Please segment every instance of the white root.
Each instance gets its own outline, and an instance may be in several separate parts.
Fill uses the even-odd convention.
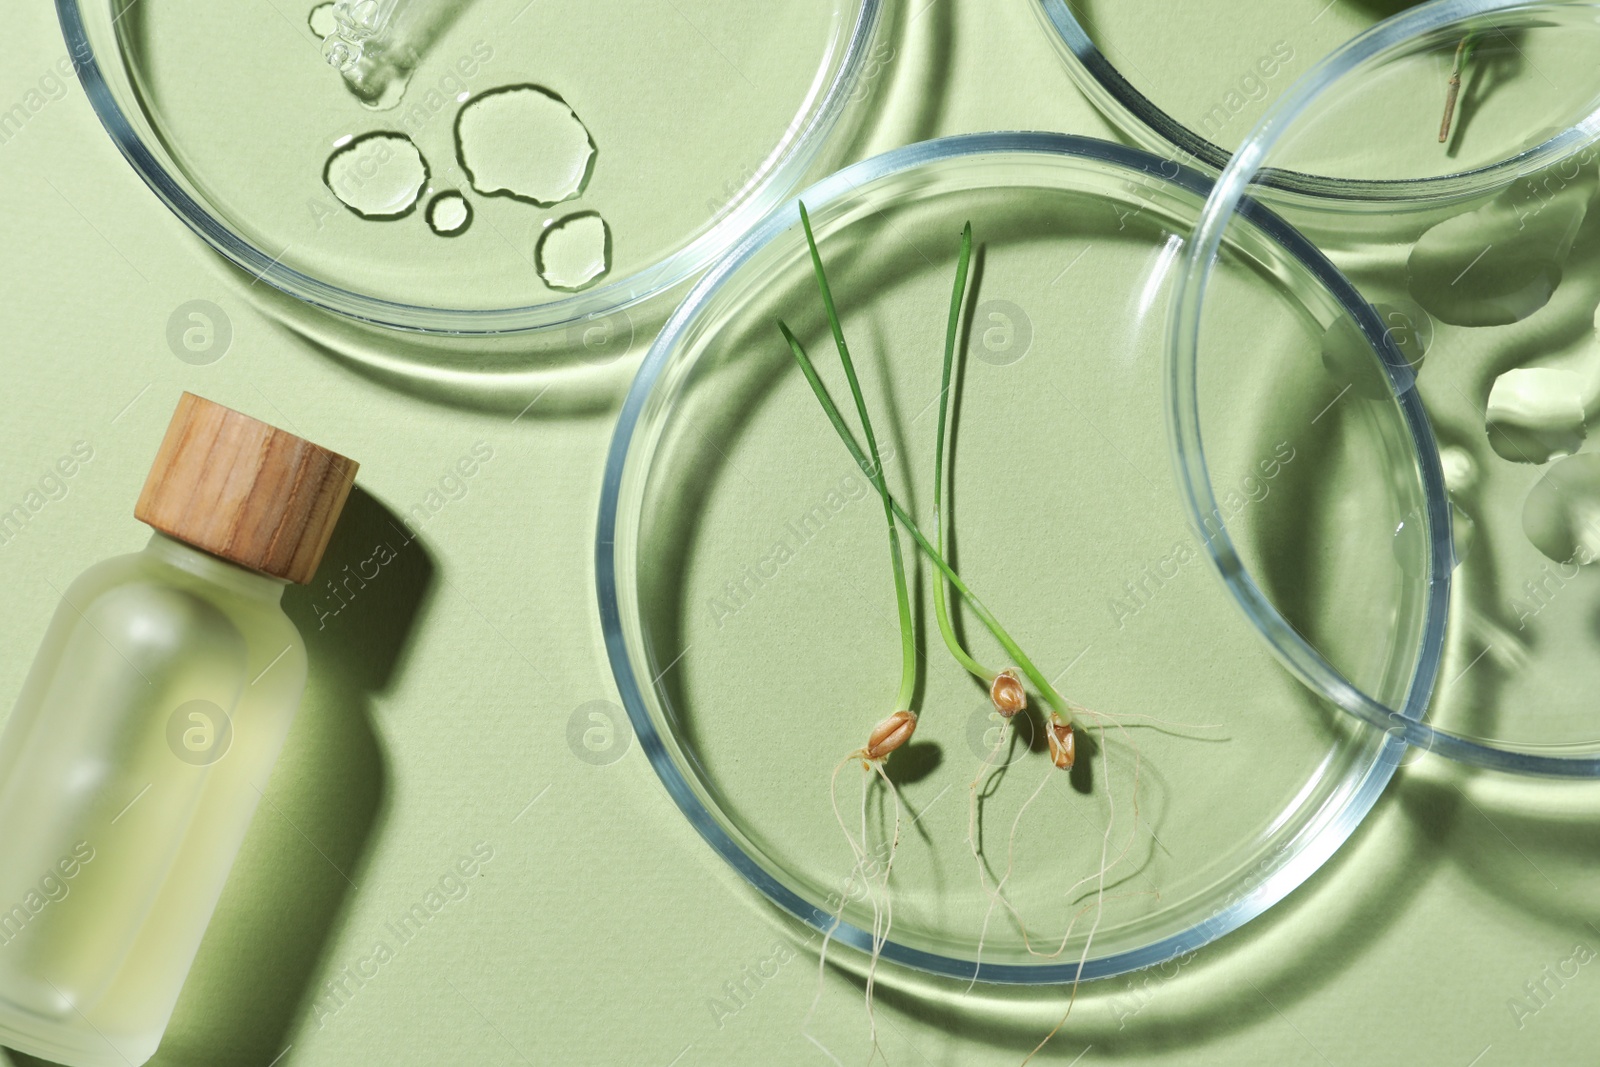
[[[990,904],[983,928],[986,935],[988,916],[1000,899],[999,886],[991,887],[986,876],[986,870],[979,842],[979,814],[978,791],[996,758],[1012,741],[1011,721],[1008,717],[1002,723],[999,738],[984,759],[969,787],[969,821],[967,839],[971,853],[976,864],[981,885],[990,898]],[[967,988],[968,993],[974,987],[981,969],[982,939],[981,935],[972,978]]]
[[[842,769],[859,757],[854,752],[836,765],[830,777],[830,799],[835,818],[851,849],[853,866],[845,884],[845,891],[840,893],[840,903],[831,923],[825,932],[819,953],[817,987],[812,1001],[799,1029],[804,1037],[837,1063],[838,1059],[809,1032],[810,1024],[820,1003],[825,986],[827,956],[833,935],[842,923],[844,910],[849,900],[848,888],[857,870],[865,872],[866,858],[863,846],[858,844],[844,822],[837,798],[837,780]]]
[[[1066,1024],[1076,1000],[1085,964],[1090,953],[1095,935],[1104,916],[1104,896],[1112,829],[1115,821],[1115,804],[1111,784],[1109,750],[1105,743],[1105,729],[1102,725],[1099,729],[1101,746],[1102,772],[1106,781],[1108,816],[1106,829],[1102,837],[1101,866],[1096,900],[1094,906],[1096,914],[1078,962],[1067,1007],[1061,1018],[1048,1034],[1041,1040],[1022,1062],[1022,1067],[1026,1067]],[[1136,777],[1138,763],[1136,757]]]
[[[880,1050],[877,1035],[874,1002],[875,976],[882,949],[889,937],[893,921],[893,906],[889,883],[902,832],[902,807],[898,789],[887,775],[881,761],[874,761],[870,765],[884,782],[894,803],[894,831],[885,861],[882,879],[883,906],[883,920],[881,928],[878,921],[878,908],[874,908],[873,946],[868,971],[865,994],[872,1042],[872,1052],[869,1056],[869,1065]],[[863,792],[863,815],[866,807],[866,789],[864,785]]]
[[[801,1026],[801,1034],[838,1064],[839,1060],[808,1031],[824,991],[828,950],[834,934],[843,921],[843,914],[851,895],[847,889],[859,872],[873,911],[871,931],[872,946],[865,994],[872,1045],[869,1063],[881,1052],[876,1027],[874,996],[877,965],[892,930],[893,914],[889,883],[902,834],[903,812],[899,791],[882,766],[882,760],[864,760],[862,752],[855,752],[837,764],[830,778],[830,800],[836,820],[850,847],[853,861],[852,871],[832,922],[825,931],[819,955],[817,989]],[[873,770],[882,779],[894,804],[894,829],[884,862],[881,878],[875,880],[871,872],[872,861],[867,847],[868,831],[867,811]],[[846,765],[859,759],[868,773],[862,781],[859,838],[846,826],[838,801],[837,784],[839,774]]]

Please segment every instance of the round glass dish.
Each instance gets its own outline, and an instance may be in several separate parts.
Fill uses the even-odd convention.
[[[447,334],[487,334],[568,327],[636,304],[697,274],[803,180],[845,107],[880,19],[881,0],[770,3],[756,20],[738,0],[701,0],[642,9],[629,4],[529,3],[525,0],[394,0],[223,8],[203,0],[57,0],[64,34],[92,104],[117,145],[144,180],[196,233],[249,274],[309,303],[377,325]],[[324,51],[362,33],[338,15],[386,10],[348,77],[324,60]]]
[[[1210,171],[1220,171],[1277,98],[1329,52],[1388,17],[1393,25],[1381,32],[1406,37],[1435,11],[1459,15],[1506,6],[1503,0],[1441,0],[1419,5],[1409,0],[1281,0],[1255,7],[1243,21],[1231,0],[1187,0],[1179,5],[1155,0],[1037,0],[1041,18],[1065,58],[1076,82],[1114,124],[1142,145]],[[1501,93],[1496,126],[1467,124],[1458,129],[1448,152],[1426,152],[1428,134],[1441,128],[1454,44],[1404,72],[1408,88],[1380,87],[1389,100],[1404,104],[1375,126],[1327,129],[1315,152],[1292,156],[1281,152],[1256,191],[1279,206],[1284,195],[1392,207],[1483,188],[1524,152],[1538,147],[1533,135],[1559,129],[1576,102],[1543,74],[1570,52],[1559,34],[1539,34],[1531,41],[1496,36],[1480,42],[1479,67],[1493,70],[1496,81],[1516,83],[1516,93]],[[1373,140],[1414,119],[1424,131],[1404,175],[1373,163]],[[1522,138],[1507,136],[1517,126]]]
[[[920,637],[917,735],[885,764],[906,813],[890,887],[894,921],[882,957],[939,974],[1013,984],[1111,976],[1167,959],[1233,930],[1301,883],[1350,834],[1389,779],[1405,745],[1324,705],[1277,663],[1218,582],[1208,579],[1170,481],[1163,388],[1168,282],[1210,183],[1138,149],[1047,133],[993,133],[916,144],[847,168],[805,194],[896,495],[927,530],[944,329],[961,227],[972,222],[977,250],[962,336],[947,515],[958,570],[1067,696],[1099,712],[1080,716],[1078,766],[1064,774],[1050,763],[1036,709],[1005,734],[985,692],[955,665],[932,628],[927,566],[913,584]],[[851,411],[793,203],[781,206],[699,283],[656,340],[623,408],[606,469],[597,538],[597,587],[611,664],[638,736],[667,790],[713,848],[774,902],[839,942],[870,950],[874,893],[894,824],[892,797],[847,756],[890,708],[900,653],[881,508],[821,411],[775,327],[782,316],[808,350],[833,396]],[[1297,429],[1326,402],[1321,366],[1300,376],[1256,374],[1262,347],[1316,353],[1329,323],[1373,315],[1311,244],[1259,207],[1224,257],[1227,291],[1242,309],[1292,304],[1301,318],[1271,333],[1240,327],[1239,411],[1225,449],[1238,480],[1214,520],[1270,544],[1287,524],[1311,537],[1348,518],[1304,505],[1328,492],[1371,514],[1364,553],[1279,560],[1310,581],[1331,637],[1355,640],[1358,676],[1414,716],[1426,705],[1438,660],[1442,600],[1399,602],[1369,576],[1396,563],[1386,532],[1391,516],[1425,508],[1438,480],[1416,457],[1433,451],[1418,409],[1394,398],[1387,424],[1333,451]],[[867,861],[854,861],[830,802],[834,768],[844,824],[866,828]],[[994,668],[1005,662],[976,620],[963,615],[974,655]],[[1421,538],[1407,563],[1432,569],[1439,545]],[[1010,858],[1006,909],[989,894]],[[984,880],[967,834],[975,816]]]
[[[1500,143],[1506,160],[1473,188],[1400,213],[1323,210],[1307,224],[1342,238],[1333,255],[1382,319],[1332,334],[1321,356],[1331,381],[1347,383],[1337,408],[1365,409],[1388,390],[1348,375],[1347,366],[1380,359],[1393,386],[1423,405],[1443,450],[1457,558],[1442,687],[1423,720],[1400,722],[1388,702],[1348,674],[1295,616],[1291,596],[1263,581],[1260,565],[1219,537],[1208,543],[1231,589],[1285,663],[1319,692],[1363,721],[1387,726],[1416,746],[1470,764],[1519,773],[1574,777],[1600,777],[1600,736],[1590,708],[1600,674],[1591,646],[1600,603],[1595,516],[1600,514],[1600,459],[1587,429],[1600,409],[1600,349],[1594,330],[1600,299],[1600,219],[1592,209],[1600,176],[1600,4],[1460,1],[1426,6],[1360,36],[1320,64],[1277,103],[1222,175],[1192,236],[1171,324],[1172,406],[1178,470],[1192,514],[1206,515],[1219,478],[1209,460],[1213,433],[1228,436],[1232,410],[1210,364],[1231,358],[1235,311],[1212,293],[1212,256],[1249,217],[1251,202],[1282,162],[1329,156],[1352,128],[1365,130],[1370,141],[1363,165],[1401,184],[1428,172],[1427,151],[1443,156],[1460,137]],[[1462,87],[1444,143],[1432,123],[1438,93],[1418,103],[1419,85],[1441,87],[1462,54]],[[1404,598],[1438,596],[1438,577],[1411,566],[1401,577]],[[1405,516],[1394,528],[1397,557],[1440,520]],[[1548,124],[1529,128],[1523,116],[1544,113]],[[1273,374],[1277,354],[1257,369]]]

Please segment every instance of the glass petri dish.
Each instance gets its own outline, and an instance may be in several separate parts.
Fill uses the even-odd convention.
[[[1195,564],[1203,554],[1168,478],[1164,385],[1167,286],[1209,182],[1138,149],[1047,133],[992,133],[917,144],[850,167],[804,193],[874,418],[893,492],[927,524],[945,323],[961,226],[971,220],[978,249],[965,319],[949,513],[959,571],[1068,697],[1096,710],[1079,716],[1079,763],[1069,775],[1050,764],[1036,710],[1005,732],[986,695],[948,656],[930,621],[928,568],[913,585],[921,635],[916,737],[886,762],[904,815],[889,891],[894,916],[882,958],[940,974],[1004,983],[1060,982],[1119,974],[1176,956],[1236,928],[1296,887],[1349,835],[1389,779],[1406,745],[1324,704],[1276,661],[1224,589]],[[778,208],[701,281],[658,336],[625,403],[607,463],[597,538],[597,587],[610,660],[635,730],[666,789],[710,845],[770,900],[840,942],[869,952],[895,797],[846,757],[890,708],[900,662],[882,509],[821,412],[775,326],[781,316],[807,347],[834,396],[849,406],[793,202]],[[1410,397],[1370,413],[1371,432],[1334,449],[1294,428],[1326,403],[1321,372],[1257,373],[1263,346],[1315,354],[1329,323],[1372,313],[1312,246],[1264,208],[1223,254],[1225,287],[1238,307],[1293,306],[1271,335],[1240,326],[1238,413],[1225,447],[1238,482],[1216,519],[1268,543],[1286,526],[1327,537],[1345,517],[1304,504],[1329,492],[1371,511],[1381,534],[1392,516],[1444,507],[1424,420]],[[1431,691],[1443,629],[1442,598],[1400,601],[1372,575],[1397,564],[1387,537],[1374,536],[1337,559],[1282,559],[1285,580],[1314,579],[1332,634],[1358,647],[1352,670],[1405,714],[1419,715]],[[976,656],[996,669],[1005,663],[976,619],[961,617]],[[1408,563],[1449,573],[1434,557],[1448,547],[1420,538]],[[858,859],[842,834],[830,782],[836,768],[841,819],[868,839]],[[1005,905],[990,895],[1010,860]],[[975,819],[983,876],[968,837]]]
[[[57,0],[65,37],[93,106],[117,145],[144,180],[196,233],[249,274],[311,304],[381,326],[451,335],[565,329],[639,303],[700,272],[801,181],[822,151],[855,85],[880,17],[880,0],[768,4],[759,20],[733,0],[701,0],[659,6],[529,3],[525,0],[345,0],[224,10],[201,0]],[[328,52],[350,64],[347,74],[328,62]]]
[[[1142,145],[1210,171],[1220,171],[1289,86],[1352,37],[1389,18],[1404,19],[1424,10],[1482,10],[1477,0],[1442,0],[1420,5],[1410,0],[1283,0],[1251,10],[1246,20],[1225,0],[1170,4],[1149,0],[1037,0],[1041,18],[1083,90],[1118,127]],[[1373,125],[1324,130],[1315,151],[1278,157],[1256,192],[1281,205],[1284,195],[1388,205],[1431,200],[1495,181],[1494,172],[1535,143],[1511,144],[1501,130],[1520,123],[1526,135],[1549,131],[1576,103],[1564,95],[1573,87],[1544,78],[1542,70],[1568,61],[1572,43],[1551,32],[1524,39],[1492,36],[1478,43],[1477,68],[1516,86],[1516,92],[1498,92],[1492,105],[1500,131],[1479,123],[1462,124],[1447,153],[1428,151],[1428,133],[1439,130],[1454,44],[1405,72],[1406,86],[1372,86],[1396,106],[1388,115],[1372,115]],[[1418,148],[1403,174],[1374,163],[1388,161],[1372,142],[1411,126],[1423,132],[1408,141]]]
[[[1369,143],[1359,166],[1375,180],[1413,183],[1471,138],[1501,162],[1401,212],[1301,202],[1296,219],[1312,231],[1337,235],[1330,252],[1381,318],[1331,332],[1321,358],[1331,384],[1344,386],[1338,408],[1366,408],[1384,389],[1350,375],[1349,367],[1380,356],[1391,384],[1422,403],[1442,449],[1457,565],[1440,693],[1421,720],[1400,722],[1389,704],[1349,674],[1297,613],[1290,590],[1269,588],[1259,561],[1212,537],[1212,555],[1250,616],[1276,619],[1262,630],[1283,662],[1334,703],[1425,750],[1473,765],[1526,774],[1600,777],[1600,737],[1588,701],[1600,678],[1590,647],[1600,609],[1595,539],[1600,463],[1588,433],[1600,384],[1600,355],[1594,334],[1600,299],[1600,223],[1592,209],[1600,167],[1600,4],[1463,1],[1428,5],[1367,32],[1323,61],[1277,103],[1220,178],[1189,246],[1171,322],[1172,406],[1178,471],[1192,515],[1204,515],[1218,483],[1208,439],[1233,418],[1210,365],[1230,359],[1234,312],[1211,294],[1211,254],[1226,243],[1255,195],[1274,196],[1272,168],[1331,157],[1351,130],[1363,130]],[[1397,559],[1439,518],[1403,516],[1392,528]],[[1404,569],[1405,597],[1437,596],[1437,579],[1411,564]],[[1439,115],[1458,53],[1463,75],[1450,130],[1440,130]],[[1286,357],[1274,352],[1258,368],[1268,374]]]

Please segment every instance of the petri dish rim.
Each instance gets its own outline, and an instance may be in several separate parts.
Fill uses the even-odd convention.
[[[1197,368],[1202,311],[1212,259],[1232,218],[1251,212],[1250,188],[1262,184],[1263,164],[1278,141],[1327,89],[1357,70],[1408,44],[1412,35],[1427,34],[1481,13],[1548,8],[1548,0],[1437,0],[1402,19],[1380,24],[1325,57],[1276,101],[1217,180],[1196,224],[1176,284],[1169,325],[1168,410],[1174,466],[1192,521],[1198,522],[1214,504],[1199,422]],[[1267,621],[1262,630],[1279,659],[1306,684],[1339,707],[1415,747],[1471,766],[1523,775],[1576,779],[1600,778],[1600,756],[1567,757],[1501,747],[1429,725],[1421,717],[1391,709],[1349,683],[1287,623],[1249,575],[1225,533],[1205,539],[1213,564],[1247,615]],[[1451,521],[1439,458],[1429,430],[1423,477],[1429,482],[1427,524],[1434,554],[1429,598],[1449,602],[1449,578],[1437,572],[1453,557],[1448,534]],[[1600,134],[1600,112],[1595,112],[1522,157],[1523,170],[1547,166],[1593,143]],[[1362,334],[1382,359],[1405,404],[1421,414],[1421,402],[1405,361],[1380,323],[1363,322]]]
[[[1068,0],[1036,0],[1039,16],[1054,37],[1076,84],[1114,124],[1154,152],[1175,151],[1182,161],[1218,174],[1237,157],[1171,116],[1131,84],[1097,46],[1070,9]],[[1337,178],[1281,168],[1264,168],[1255,184],[1275,196],[1327,209],[1372,210],[1469,198],[1510,183],[1529,167],[1561,152],[1558,138],[1488,166],[1430,178],[1381,180]],[[1347,54],[1355,41],[1381,41],[1386,48],[1465,18],[1526,6],[1525,0],[1434,0],[1378,23],[1330,55],[1303,77],[1301,85],[1338,56]],[[1256,129],[1247,135],[1239,155],[1255,142],[1257,132],[1271,120],[1275,110],[1271,108]]]
[[[168,172],[119,103],[96,54],[84,18],[84,6],[99,0],[54,0],[70,58],[93,109],[122,155],[161,201],[198,236],[229,261],[256,279],[314,307],[382,328],[422,334],[477,336],[559,330],[642,304],[700,274],[790,192],[816,160],[842,114],[860,78],[870,47],[883,21],[884,0],[853,0],[858,11],[854,22],[829,49],[840,54],[832,77],[805,112],[793,139],[745,201],[693,240],[659,261],[588,291],[535,305],[500,309],[474,309],[430,307],[367,296],[291,268],[233,231]]]
[[[795,199],[776,208],[700,281],[667,322],[643,362],[620,413],[605,467],[595,543],[596,589],[607,652],[625,709],[650,763],[673,801],[710,847],[774,904],[831,939],[870,953],[874,941],[869,931],[841,922],[785,885],[747,853],[696,794],[649,713],[643,690],[653,683],[635,672],[621,614],[618,526],[625,470],[633,437],[656,385],[662,380],[678,342],[731,276],[770,242],[799,224]],[[1372,744],[1370,762],[1353,770],[1344,784],[1342,807],[1324,813],[1293,841],[1289,858],[1196,925],[1132,950],[1075,963],[980,965],[890,941],[881,946],[881,958],[919,971],[999,985],[1053,984],[1112,977],[1154,965],[1212,942],[1264,912],[1312,875],[1356,829],[1395,773],[1409,746],[1392,731]],[[1211,179],[1140,149],[1072,135],[1038,132],[993,132],[953,136],[903,147],[853,165],[815,184],[798,197],[817,209],[880,178],[942,161],[989,154],[1028,153],[1105,162],[1178,185],[1203,198]],[[1376,314],[1312,244],[1262,206],[1247,203],[1245,210],[1270,238],[1280,241],[1362,321],[1381,331]],[[1444,600],[1429,601],[1425,641],[1401,716],[1418,717],[1428,705],[1441,656]],[[1430,527],[1432,557],[1447,550],[1448,526]],[[1414,433],[1430,440],[1419,406],[1405,408]],[[1443,493],[1442,475],[1429,486]]]

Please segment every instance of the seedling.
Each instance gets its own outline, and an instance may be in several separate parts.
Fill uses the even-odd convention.
[[[1127,732],[1128,726],[1167,726],[1209,729],[1140,715],[1112,719],[1065,699],[946,559],[945,491],[948,426],[956,399],[955,354],[972,259],[972,227],[964,227],[946,331],[936,445],[933,543],[889,490],[875,433],[806,207],[801,203],[799,212],[822,302],[866,442],[864,449],[832,398],[800,340],[782,320],[777,325],[799,369],[842,444],[878,494],[884,508],[902,643],[902,673],[895,711],[872,728],[865,746],[850,753],[835,767],[830,785],[834,813],[859,869],[867,871],[867,787],[880,780],[894,801],[894,831],[878,883],[884,903],[873,894],[872,955],[865,989],[870,1020],[876,966],[893,921],[889,882],[901,832],[901,804],[897,787],[883,767],[890,755],[909,741],[919,723],[915,710],[915,635],[899,538],[901,529],[910,536],[933,569],[935,615],[945,647],[960,666],[984,686],[1005,723],[1001,744],[1005,744],[1013,718],[1027,709],[1029,683],[1048,709],[1047,737],[1052,767],[1015,816],[1008,843],[1006,868],[993,887],[988,885],[976,833],[976,793],[994,754],[984,760],[973,783],[968,835],[990,903],[983,930],[996,909],[1003,906],[1019,927],[1028,953],[1053,960],[1065,953],[1079,920],[1092,911],[1095,915],[1078,960],[1068,1003],[1060,1021],[1027,1057],[1030,1061],[1065,1024],[1104,912],[1108,874],[1133,850],[1135,832],[1113,857],[1117,806],[1112,798],[1106,725],[1112,725],[1133,750],[1133,821],[1137,828],[1141,755]],[[1092,902],[1077,909],[1055,949],[1035,948],[1025,922],[1003,891],[1014,867],[1016,835],[1025,812],[1059,771],[1072,769],[1077,756],[1076,734],[1080,722],[1092,722],[1098,737],[1108,807],[1098,870],[1065,888],[1069,900],[1090,882],[1096,883]],[[1016,667],[995,671],[981,664],[961,642],[951,622],[950,588],[994,638]],[[841,768],[859,759],[865,770],[859,840],[847,825],[837,803],[836,784]],[[820,1001],[828,944],[843,915],[844,903],[824,937],[814,1009]],[[872,1024],[873,1056],[879,1051],[874,1020]],[[977,953],[981,965],[982,932]]]
[[[968,786],[968,841],[983,889],[990,897],[989,915],[1002,902],[1014,916],[1016,912],[1002,896],[1013,867],[1015,837],[1023,814],[1046,785],[1043,781],[1019,812],[1008,841],[1006,873],[990,886],[979,844],[979,790],[996,756],[1012,743],[1011,726],[1014,717],[1027,709],[1027,692],[1015,668],[996,671],[981,664],[960,641],[951,622],[944,576],[936,573],[934,583],[935,616],[945,646],[956,662],[986,688],[1003,724],[999,736]],[[943,507],[946,483],[947,429],[958,394],[954,386],[955,360],[962,308],[966,300],[973,243],[970,221],[963,228],[955,280],[949,307],[939,395],[933,483],[933,519],[939,557],[945,557],[948,516]],[[1076,756],[1075,734],[1070,720],[1055,706],[1050,709],[1046,735],[1054,767],[1070,771]],[[1026,924],[1017,919],[1027,939]],[[988,915],[983,926],[986,935]]]
[[[880,778],[895,802],[895,831],[883,869],[884,909],[873,896],[873,946],[866,991],[870,1019],[876,964],[893,922],[888,885],[900,833],[900,801],[897,788],[882,767],[884,761],[913,735],[918,720],[910,707],[915,695],[915,638],[897,526],[909,533],[935,570],[935,607],[942,638],[953,658],[987,688],[993,705],[1008,722],[1027,707],[1026,676],[1050,708],[1048,741],[1055,770],[1071,770],[1076,754],[1073,712],[1086,711],[1064,698],[945,559],[945,521],[939,510],[943,501],[946,443],[956,342],[970,268],[972,240],[971,224],[965,226],[946,334],[935,470],[935,518],[937,545],[932,544],[888,489],[877,441],[806,208],[801,203],[799,211],[823,305],[868,447],[864,451],[829,393],[801,342],[783,321],[777,324],[800,370],[844,446],[877,492],[885,509],[902,642],[902,676],[896,711],[872,730],[867,745],[851,753],[835,768],[830,786],[835,815],[858,865],[866,864],[866,792],[863,788],[860,842],[845,824],[837,804],[836,783],[841,767],[856,759]],[[995,671],[983,666],[963,647],[951,623],[945,583],[949,583],[1019,668]],[[1112,828],[1108,822],[1103,843],[1096,909],[1103,903]],[[1001,897],[1004,879],[991,892],[991,914]],[[982,871],[975,830],[969,823],[969,838]],[[819,967],[819,999],[821,975],[829,939],[825,935]],[[1092,931],[1079,964],[1079,975],[1094,939]],[[1055,955],[1065,950],[1072,933],[1071,925]],[[977,785],[984,773],[981,767],[970,791],[975,801]],[[878,1048],[874,1021],[872,1029],[874,1055]],[[1013,824],[1010,852],[1018,828]]]
[[[804,205],[800,210],[820,294],[868,446],[871,462],[862,461],[862,469],[878,493],[885,512],[901,642],[901,675],[894,711],[870,731],[866,745],[850,754],[835,768],[829,788],[835,815],[864,873],[867,855],[866,815],[868,794],[865,782],[861,794],[861,838],[858,846],[839,813],[836,789],[838,773],[846,763],[859,759],[865,771],[875,772],[884,784],[895,804],[895,831],[882,873],[885,907],[880,909],[876,895],[872,895],[874,915],[871,958],[865,990],[875,1052],[878,1046],[872,1008],[876,966],[892,925],[892,902],[887,889],[900,836],[901,808],[898,790],[882,766],[890,755],[910,741],[919,720],[911,707],[916,691],[916,640],[902,553],[895,512],[886,486],[878,443]],[[779,328],[798,353],[800,344],[782,322]],[[805,366],[815,389],[821,386],[807,360]],[[844,425],[836,409],[830,412],[838,427]]]
[[[1448,81],[1445,108],[1439,134],[1439,143],[1444,144],[1449,141],[1461,91],[1464,70],[1477,46],[1479,34],[1471,33],[1462,39],[1456,49],[1452,69]]]

